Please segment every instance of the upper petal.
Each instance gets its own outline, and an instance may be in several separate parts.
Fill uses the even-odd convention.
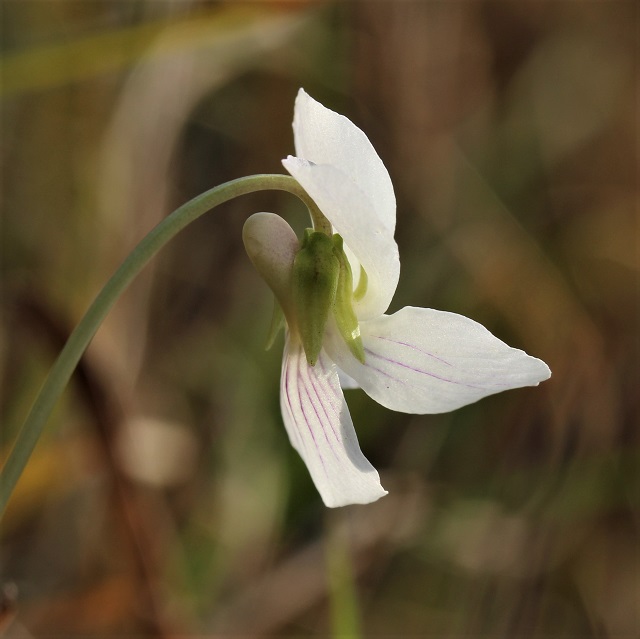
[[[300,343],[290,337],[285,347],[281,379],[281,407],[283,418],[291,443],[301,456],[325,504],[330,507],[369,503],[387,494],[380,484],[378,473],[361,452],[350,415],[340,387],[336,366],[322,350],[315,367],[309,367]]]
[[[372,211],[387,230],[393,234],[395,228],[396,202],[392,184],[387,170],[365,133],[347,118],[327,108],[309,96],[304,90],[300,89],[295,101],[293,127],[296,155],[315,164],[333,166],[349,178],[369,199],[373,206]]]
[[[544,362],[504,343],[475,321],[457,314],[425,308],[405,307],[397,313],[360,323],[361,333],[365,351],[365,365],[358,362],[332,330],[328,331],[327,350],[340,368],[356,380],[372,398],[390,409],[410,413],[437,413],[450,411],[489,395],[509,389],[536,385],[550,376],[550,370]]]
[[[282,164],[307,192],[343,239],[367,273],[368,287],[365,296],[353,306],[358,317],[367,318],[379,316],[388,308],[398,283],[400,267],[397,245],[390,230],[373,213],[373,206],[369,194],[364,192],[340,169],[329,165],[316,165],[290,155]]]

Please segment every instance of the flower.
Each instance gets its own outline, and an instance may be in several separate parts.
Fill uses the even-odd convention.
[[[259,213],[248,219],[242,235],[250,258],[273,290],[286,318],[287,330],[281,376],[281,412],[290,440],[304,461],[325,504],[330,507],[373,502],[388,493],[381,486],[379,475],[361,451],[341,387],[360,387],[377,402],[392,410],[419,414],[448,412],[502,390],[535,385],[551,376],[546,363],[508,346],[475,321],[457,314],[425,308],[406,307],[391,315],[385,314],[398,284],[400,265],[397,245],[394,239],[396,207],[394,191],[387,170],[365,134],[348,119],[322,106],[301,89],[296,99],[293,125],[296,155],[282,160],[285,168],[305,190],[330,223],[335,235],[308,231],[301,244],[285,220],[271,213]]]

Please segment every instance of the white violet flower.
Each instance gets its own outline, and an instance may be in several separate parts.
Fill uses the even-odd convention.
[[[365,134],[348,119],[324,107],[300,89],[296,100],[293,124],[296,154],[282,161],[285,168],[305,190],[329,222],[334,233],[308,229],[301,243],[285,220],[271,213],[259,213],[248,218],[242,234],[250,259],[273,290],[287,323],[281,379],[281,410],[291,443],[302,457],[325,504],[330,507],[373,502],[386,494],[377,472],[361,452],[342,388],[361,387],[370,397],[391,410],[417,414],[448,412],[502,390],[537,385],[551,375],[546,363],[508,346],[475,321],[457,314],[425,308],[406,307],[390,316],[385,314],[398,284],[400,265],[397,245],[394,239],[396,204],[392,184],[387,170]]]

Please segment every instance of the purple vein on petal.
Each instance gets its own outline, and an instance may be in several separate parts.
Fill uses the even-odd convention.
[[[304,441],[300,434],[298,424],[294,417],[291,398],[290,385],[289,368],[291,364],[291,357],[286,357],[283,371],[284,385],[284,392],[286,400],[286,407],[288,411],[290,419],[293,425],[295,430],[292,431],[295,437],[296,443],[302,448],[306,449]]]
[[[331,421],[326,411],[325,406],[320,398],[318,391],[314,383],[313,378],[306,369],[305,374],[307,384],[303,384],[308,399],[314,411],[318,423],[328,444],[337,460],[339,460],[338,454],[329,438],[318,410],[309,390],[311,388],[314,393],[318,403],[322,409],[322,411],[326,420],[331,426],[333,431],[333,427]]]
[[[388,373],[382,369],[371,365],[366,363],[367,368],[369,368],[394,381],[404,386],[411,386],[415,388],[421,389],[422,388],[419,384],[411,383]]]
[[[369,349],[365,349],[365,353],[366,353],[374,357],[390,363],[407,369],[417,373],[425,375],[445,382],[476,389],[482,390],[488,387],[495,387],[500,388],[506,386],[503,384],[492,384],[480,386],[457,381],[442,377],[426,371],[415,368],[403,363],[382,356]],[[387,376],[398,381],[402,381],[391,375],[384,373]],[[374,369],[380,372],[379,369]]]
[[[328,374],[324,362],[322,358],[320,358],[317,364],[319,364],[322,370],[323,376],[323,382],[329,386],[329,395],[331,392],[330,383],[328,380],[329,375]],[[334,427],[332,422],[327,414],[325,405],[323,403],[323,408],[337,442],[340,444],[340,439]],[[340,422],[340,415],[339,411],[336,411],[332,403],[331,405],[331,409],[335,416]],[[315,387],[315,383],[312,379],[312,384],[317,395],[319,393]],[[319,382],[322,380],[318,380]]]
[[[307,415],[302,398],[300,379],[301,379],[300,372],[300,366],[298,365],[296,372],[296,379],[298,380],[297,387],[297,394],[298,402],[306,424],[321,462],[325,474],[328,478],[327,468],[326,470],[325,462],[317,442]],[[316,413],[317,418],[317,412],[310,399],[309,400]],[[305,387],[305,390],[308,397],[308,392]]]
[[[381,336],[374,335],[370,335],[370,337],[381,340],[408,347],[409,348],[443,363],[449,366],[454,366],[451,363],[433,354],[423,350],[419,348],[414,345],[404,342],[399,341],[389,338]]]
[[[302,448],[308,456],[308,449],[307,444],[300,430],[300,425],[295,417],[292,406],[291,396],[289,392],[289,376],[287,375],[285,386],[285,394],[286,394],[290,417],[296,431],[296,440],[302,444]],[[300,384],[296,383],[294,392],[298,397],[298,405],[308,429],[316,449],[320,458],[325,475],[328,475],[323,458],[308,420],[307,413],[304,408],[300,391]],[[299,382],[300,376],[300,371],[299,358],[295,358],[295,373],[291,376]],[[294,367],[292,362],[291,368]]]

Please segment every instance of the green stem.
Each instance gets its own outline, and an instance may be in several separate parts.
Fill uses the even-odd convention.
[[[332,638],[337,639],[358,639],[362,638],[361,625],[361,618],[358,600],[358,596],[347,526],[348,519],[344,517],[344,513],[337,511],[331,511],[327,513],[326,523],[325,550],[327,583],[332,626]]]
[[[57,401],[64,390],[79,360],[107,314],[121,294],[152,257],[171,239],[186,226],[211,209],[238,196],[262,190],[285,190],[295,195],[307,205],[316,229],[331,229],[330,225],[304,190],[292,177],[283,175],[254,175],[227,182],[201,194],[178,208],[149,232],[133,250],[105,285],[70,336],[48,375],[14,444],[0,475],[0,512],[1,516]]]

